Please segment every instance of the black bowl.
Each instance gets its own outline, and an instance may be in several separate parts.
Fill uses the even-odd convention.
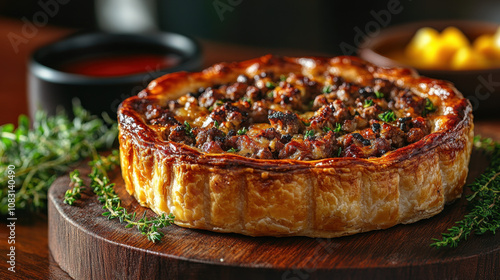
[[[93,114],[101,115],[102,112],[107,112],[111,117],[115,117],[118,106],[122,100],[137,93],[148,85],[151,80],[168,73],[183,71],[194,71],[199,70],[201,63],[201,50],[199,45],[196,41],[189,37],[174,33],[134,34],[84,33],[72,35],[59,41],[40,48],[33,53],[29,62],[29,78],[28,91],[29,109],[32,117],[38,109],[45,110],[49,115],[53,115],[60,109],[65,109],[70,115],[72,111],[72,100],[78,98],[81,102],[82,106]],[[171,67],[148,69],[141,73],[121,76],[103,77],[90,76],[66,72],[59,66],[71,60],[95,56],[111,54],[130,53],[175,55],[179,62]]]

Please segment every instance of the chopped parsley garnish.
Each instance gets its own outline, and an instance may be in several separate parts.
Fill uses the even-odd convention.
[[[337,123],[335,129],[333,131],[336,133],[340,133],[342,130],[342,125],[339,123]]]
[[[221,100],[217,100],[215,104],[219,106],[223,105],[225,103]]]
[[[252,101],[250,101],[252,100],[247,97],[244,97],[240,99],[243,100],[241,101],[247,102],[251,104]]]
[[[226,151],[230,153],[235,153],[239,151],[240,150],[233,148],[230,148],[230,149]]]
[[[393,111],[389,110],[390,111],[387,111],[378,115],[379,119],[385,122],[392,122],[396,120],[396,117]]]
[[[374,92],[374,93],[377,99],[378,97],[379,99],[384,97],[384,93],[377,91]]]
[[[269,81],[267,82],[266,82],[265,86],[270,89],[274,89],[276,86],[274,82]]]
[[[238,133],[236,134],[241,135],[245,135],[248,131],[248,129],[244,127],[236,132]]]
[[[220,126],[219,122],[215,120],[214,122],[214,126],[218,129]]]
[[[333,90],[331,85],[325,85],[322,90],[324,94],[325,93],[331,93],[332,91]]]
[[[308,130],[304,135],[305,138],[313,137],[314,135],[314,130]]]
[[[267,94],[267,95],[269,98],[273,98],[274,96],[274,91],[269,91]]]
[[[286,75],[282,74],[281,76],[280,74],[280,81],[286,81],[287,78]]]
[[[425,116],[429,113],[436,111],[436,108],[432,102],[429,98],[426,98],[425,101],[426,101],[425,106],[423,110],[422,115]]]
[[[342,147],[339,147],[337,154],[337,157],[340,157],[342,152]]]
[[[374,105],[372,104],[374,104],[372,99],[366,99],[364,102],[364,103],[363,107],[366,108],[372,106]]]
[[[184,121],[184,124],[186,128],[186,132],[188,136],[193,137],[192,128],[188,122],[186,121]]]
[[[323,131],[327,133],[332,130],[330,127],[326,127],[326,126],[322,128]]]

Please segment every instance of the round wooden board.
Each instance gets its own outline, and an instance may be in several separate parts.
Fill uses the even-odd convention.
[[[63,203],[64,192],[68,189],[69,177],[65,176],[56,180],[49,192],[49,247],[54,258],[69,275],[77,279],[270,279],[456,279],[497,279],[500,268],[500,235],[473,236],[454,249],[444,248],[438,249],[429,246],[433,238],[440,238],[440,234],[463,217],[466,202],[464,198],[446,207],[443,212],[432,218],[408,225],[399,225],[389,229],[333,239],[298,237],[251,237],[235,234],[224,234],[171,226],[162,230],[166,234],[160,243],[153,244],[134,229],[127,229],[116,220],[108,221],[102,214],[102,207],[90,190],[84,191],[81,201],[70,207]],[[130,211],[137,211],[139,216],[146,210],[149,217],[155,214],[142,207],[126,193],[120,174],[116,174],[116,189],[122,199],[122,205]],[[468,183],[482,171],[487,164],[485,158],[473,152]],[[88,174],[89,168],[83,163],[80,168],[82,174]]]

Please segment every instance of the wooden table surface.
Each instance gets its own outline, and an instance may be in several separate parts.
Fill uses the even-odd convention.
[[[31,52],[38,47],[69,34],[73,31],[70,30],[48,26],[38,27],[35,33],[27,34],[23,22],[11,19],[0,18],[0,60],[0,103],[2,107],[0,114],[0,124],[17,122],[18,114],[27,114],[26,81],[27,62]],[[66,273],[62,271],[49,254],[47,234],[48,228],[46,214],[29,216],[19,216],[17,221],[15,230],[16,274],[7,271],[8,265],[6,261],[10,246],[7,242],[9,234],[7,217],[0,217],[0,279],[71,279]],[[311,51],[295,50],[258,48],[211,42],[202,40],[202,46],[204,53],[204,67],[222,61],[235,61],[247,59],[270,53],[282,55],[322,55]],[[496,140],[500,140],[500,119],[475,120],[475,132],[484,136],[491,137]]]

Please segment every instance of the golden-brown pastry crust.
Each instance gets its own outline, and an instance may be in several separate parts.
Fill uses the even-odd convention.
[[[381,68],[352,57],[318,58],[280,58],[265,56],[253,60],[228,64],[218,64],[199,73],[173,73],[154,80],[143,92],[124,101],[119,109],[119,133],[122,173],[127,189],[140,203],[158,213],[173,213],[179,226],[223,232],[232,232],[255,236],[290,236],[335,237],[390,227],[402,223],[411,223],[438,214],[446,204],[460,197],[467,174],[473,135],[472,109],[470,103],[448,82],[418,76],[413,70],[398,68]],[[413,144],[391,151],[380,157],[366,159],[342,157],[308,161],[285,159],[255,159],[227,153],[209,154],[184,144],[163,140],[157,131],[147,124],[135,108],[142,102],[165,103],[197,88],[234,81],[239,74],[251,76],[263,70],[283,73],[296,72],[308,76],[316,76],[326,71],[362,85],[373,78],[384,78],[421,96],[437,98],[439,102],[431,133]]]

